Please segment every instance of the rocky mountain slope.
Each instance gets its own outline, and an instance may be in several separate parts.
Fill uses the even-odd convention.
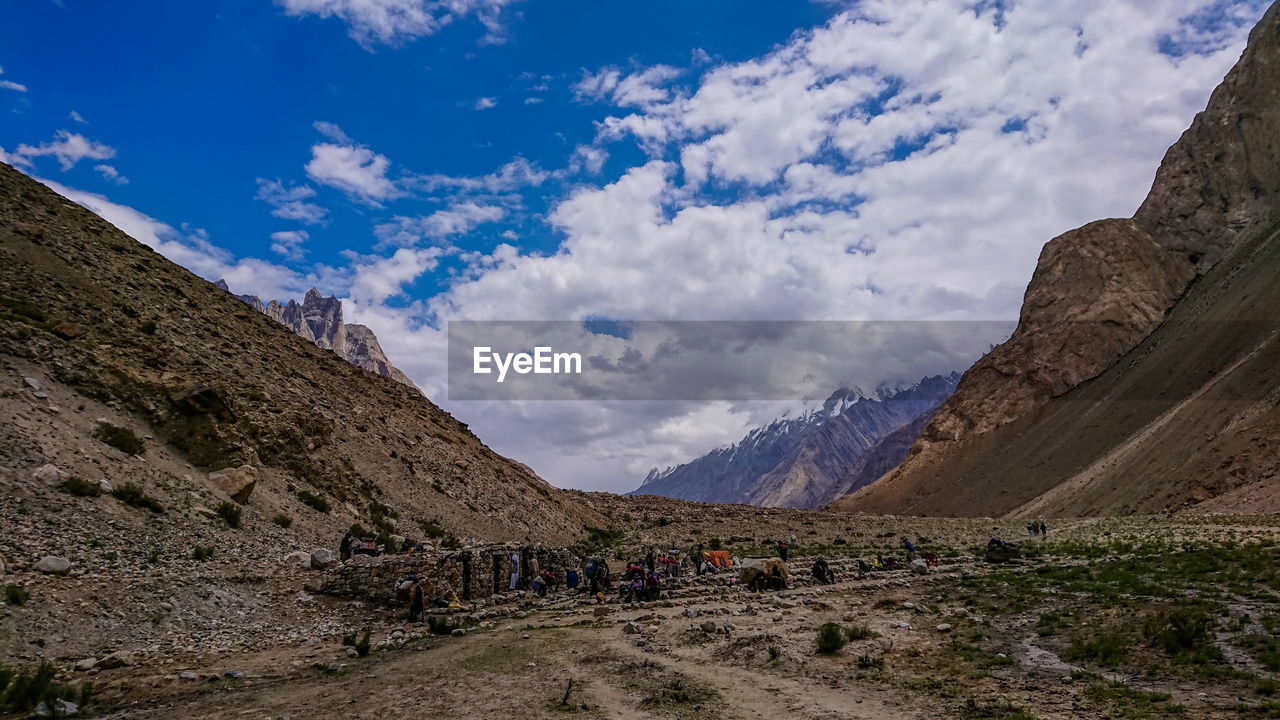
[[[874,485],[836,505],[862,511],[946,514],[1091,514],[1175,509],[1220,496],[1217,507],[1233,508],[1232,494],[1272,484],[1279,465],[1280,417],[1277,413],[1276,336],[1280,262],[1277,216],[1280,208],[1280,9],[1274,5],[1255,29],[1245,53],[1180,140],[1167,152],[1148,197],[1131,220],[1101,220],[1052,240],[1045,248],[1027,291],[1017,332],[971,369],[916,442],[906,462]]]
[[[329,350],[356,366],[387,377],[416,389],[412,381],[400,370],[391,364],[372,330],[363,325],[344,323],[341,301],[334,296],[324,297],[313,287],[305,295],[301,304],[291,299],[285,304],[273,299],[265,304],[255,295],[234,295],[238,298],[322,348]],[[224,280],[219,280],[216,285],[224,290],[232,292]]]
[[[314,297],[296,307],[315,337],[306,339],[123,234],[92,213],[7,166],[0,166],[0,441],[0,479],[6,494],[17,499],[51,490],[31,473],[47,463],[88,482],[131,483],[169,509],[165,520],[195,539],[207,534],[208,518],[196,517],[198,532],[177,521],[198,506],[216,506],[229,492],[206,474],[235,467],[257,480],[245,511],[250,536],[271,528],[268,520],[279,513],[294,520],[289,533],[330,545],[353,521],[420,538],[429,531],[463,537],[569,542],[587,525],[608,525],[599,515],[545,483],[522,465],[495,454],[459,422],[409,386],[350,365],[314,343],[319,338],[365,347],[365,357],[375,357],[376,342],[360,330],[344,332],[337,300]]]
[[[959,375],[929,377],[909,388],[880,392],[870,397],[846,388],[836,391],[826,400],[823,407],[793,418],[783,418],[751,431],[739,443],[715,450],[687,463],[661,471],[655,468],[633,494],[650,494],[705,502],[749,504],[773,507],[816,508],[867,483],[866,470],[851,467],[868,453],[880,459],[875,465],[900,462],[908,447],[899,438],[892,444],[881,446],[882,441],[913,422],[918,433],[918,418],[931,414],[953,390]]]

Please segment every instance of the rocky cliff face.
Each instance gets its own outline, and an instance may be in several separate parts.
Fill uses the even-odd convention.
[[[335,296],[324,297],[313,287],[305,295],[301,304],[291,299],[285,305],[274,299],[265,304],[257,296],[236,294],[235,296],[321,348],[330,350],[354,365],[412,387],[417,387],[404,373],[390,363],[372,330],[365,326],[344,323],[341,301]],[[232,292],[224,280],[219,280],[215,285],[228,292]]]
[[[742,503],[774,507],[811,508],[820,506],[849,490],[856,477],[846,478],[848,467],[894,432],[933,411],[952,392],[959,375],[928,377],[910,388],[881,392],[869,397],[848,388],[833,392],[822,408],[795,418],[784,418],[750,432],[741,441],[665,471],[652,470],[635,494],[648,494],[717,503]],[[895,465],[905,454],[909,443],[901,445],[900,454],[890,456]]]
[[[1273,6],[1252,34],[1248,49],[1180,140],[1167,152],[1149,195],[1131,220],[1101,220],[1052,240],[1045,247],[1026,294],[1017,330],[1010,339],[972,367],[921,435],[905,462],[873,487],[841,503],[840,507],[889,512],[1006,513],[1087,471],[1090,485],[1121,483],[1113,463],[1093,467],[1133,434],[1147,432],[1160,415],[1131,414],[1138,406],[1170,412],[1170,402],[1190,399],[1211,376],[1202,373],[1196,382],[1173,366],[1214,348],[1217,357],[1204,359],[1204,373],[1231,365],[1231,349],[1258,349],[1257,323],[1222,325],[1220,321],[1275,318],[1250,304],[1269,292],[1264,285],[1243,290],[1267,264],[1270,233],[1280,201],[1280,8]],[[1082,508],[1080,492],[1057,492],[1055,501],[1036,510],[1107,512],[1129,507],[1156,509],[1181,505],[1210,493],[1175,466],[1159,488],[1132,481],[1132,492]],[[1189,427],[1185,445],[1193,447],[1220,432],[1238,433],[1215,415]],[[1117,398],[1098,395],[1104,386],[1120,393],[1121,381],[1129,401],[1140,395],[1145,401],[1117,405]],[[1242,305],[1226,316],[1227,299],[1239,293]],[[1096,424],[1084,429],[1068,419],[1092,416]],[[1090,401],[1108,407],[1101,421],[1091,409]],[[1175,390],[1168,383],[1177,375],[1186,383]],[[1229,326],[1237,331],[1227,343],[1221,333]],[[1172,419],[1166,416],[1159,426],[1166,432]],[[1142,377],[1151,385],[1132,384]]]
[[[445,532],[464,538],[568,543],[581,536],[584,526],[606,527],[609,521],[516,463],[491,451],[462,424],[408,385],[360,370],[317,345],[358,353],[386,376],[394,374],[367,328],[342,325],[340,303],[312,291],[301,305],[267,306],[264,314],[174,264],[91,213],[6,165],[0,165],[0,483],[7,492],[28,492],[32,468],[51,463],[80,478],[135,483],[169,509],[175,530],[198,538],[217,531],[197,515],[230,494],[214,481],[217,471],[247,467],[258,485],[244,513],[244,537],[272,539],[286,531],[270,521],[277,514],[293,519],[289,532],[332,543],[352,524],[392,526],[406,537]]]

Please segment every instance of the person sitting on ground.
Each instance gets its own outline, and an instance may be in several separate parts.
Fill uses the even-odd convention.
[[[545,597],[547,593],[547,584],[542,575],[536,575],[531,578],[530,587],[531,590],[540,597]]]
[[[812,576],[821,584],[834,584],[835,580],[835,575],[828,562],[825,558],[818,558],[814,563],[811,569]]]

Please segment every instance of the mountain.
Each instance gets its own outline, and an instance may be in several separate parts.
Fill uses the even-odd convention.
[[[850,467],[869,452],[896,465],[905,454],[909,443],[881,446],[882,442],[903,428],[932,413],[954,389],[959,374],[933,376],[906,388],[883,389],[871,397],[847,388],[834,392],[821,407],[795,418],[783,418],[749,432],[740,442],[663,471],[652,470],[634,494],[658,495],[705,502],[750,504],[774,507],[814,508],[862,485],[863,473]]]
[[[352,364],[417,389],[409,377],[390,363],[372,330],[363,325],[344,323],[341,301],[334,296],[324,297],[313,287],[306,293],[302,305],[291,299],[285,305],[273,299],[265,305],[257,296],[235,294],[238,298],[322,348],[330,350]],[[215,285],[228,292],[232,292],[224,280],[219,280]]]
[[[44,496],[31,471],[48,463],[86,481],[130,482],[171,510],[154,521],[192,542],[210,533],[195,513],[228,498],[221,470],[234,469],[257,482],[244,511],[243,539],[282,533],[331,546],[350,524],[395,526],[405,536],[448,533],[464,538],[568,543],[581,536],[584,526],[608,527],[610,522],[575,498],[548,485],[526,467],[494,453],[462,424],[409,385],[395,381],[371,334],[358,326],[343,326],[339,301],[311,292],[302,305],[268,305],[264,314],[140,244],[95,215],[7,165],[0,165],[0,482],[7,496]],[[340,358],[365,358],[387,372],[365,372]],[[269,521],[276,514],[292,520],[287,531]],[[70,512],[63,520],[90,522],[94,517]],[[56,530],[59,537],[78,537],[75,528]]]
[[[1203,503],[1203,510],[1279,510],[1280,430],[1277,325],[1280,297],[1280,85],[1280,7],[1272,6],[1252,33],[1245,52],[1189,128],[1165,156],[1147,198],[1131,219],[1101,220],[1056,238],[1045,246],[1025,296],[1018,328],[1009,340],[974,365],[922,433],[905,462],[874,485],[834,504],[837,509],[871,512],[979,515],[1085,515],[1176,510]]]

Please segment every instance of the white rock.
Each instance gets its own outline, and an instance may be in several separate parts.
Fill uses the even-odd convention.
[[[37,379],[29,377],[24,377],[23,379],[26,384],[33,390],[37,390],[37,391],[41,389],[41,383]]]
[[[257,482],[257,470],[253,466],[245,464],[237,468],[228,468],[208,474],[208,480],[213,486],[239,504],[246,504]]]
[[[336,553],[329,549],[325,548],[316,548],[311,551],[311,567],[314,569],[327,569],[337,564],[338,560]]]
[[[58,485],[68,478],[69,474],[52,464],[45,464],[35,469],[32,473],[33,479],[37,480],[49,485]]]
[[[75,664],[74,669],[79,672],[87,672],[97,665],[97,658],[86,658],[79,661]]]
[[[312,565],[312,557],[310,553],[303,551],[295,551],[287,555],[283,558],[283,562],[287,565],[303,569],[310,569]]]
[[[41,572],[57,575],[66,575],[69,571],[72,565],[70,561],[64,558],[55,556],[45,556],[36,564],[35,569]]]
[[[943,623],[936,626],[936,630],[939,632],[944,633],[950,632],[953,628],[952,624]]]

